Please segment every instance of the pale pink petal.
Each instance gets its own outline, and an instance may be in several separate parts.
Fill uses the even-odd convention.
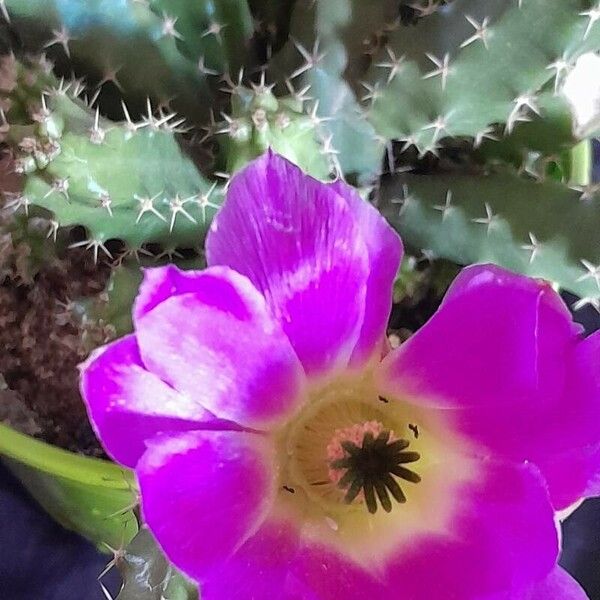
[[[236,285],[238,279],[232,279],[226,269],[216,267],[208,270],[182,270],[174,265],[170,264],[165,266],[145,269],[142,283],[134,303],[133,313],[135,322],[162,302],[173,296],[189,293],[197,293],[203,302],[212,306],[227,306],[227,310],[233,313],[237,318],[244,319],[250,316],[249,310],[244,300],[240,295]]]
[[[244,426],[259,429],[270,427],[291,415],[304,401],[304,374],[296,355],[283,331],[268,313],[264,299],[246,278],[229,269],[215,268],[204,271],[194,282],[195,291],[169,297],[138,319],[136,331],[142,359],[147,367],[175,389],[220,418],[237,422]]]
[[[94,430],[109,455],[122,464],[133,467],[145,450],[145,440],[162,431],[176,431],[220,427],[226,429],[234,426],[219,421],[200,404],[189,397],[180,394],[146,369],[141,360],[135,336],[129,335],[97,351],[81,366],[81,392]]]
[[[269,152],[252,163],[231,180],[226,201],[214,221],[206,243],[208,265],[226,265],[247,276],[264,295],[271,311],[289,338],[308,374],[321,374],[346,365],[359,338],[365,312],[365,300],[370,259],[359,226],[350,205],[330,187],[307,176],[286,160]]]
[[[392,303],[393,284],[403,255],[403,246],[400,238],[383,217],[371,204],[360,197],[355,189],[340,180],[330,185],[339,195],[345,199],[358,222],[369,255],[369,270],[365,306],[365,314],[360,335],[351,359],[352,366],[359,366],[371,357],[375,349],[379,347],[385,335]]]

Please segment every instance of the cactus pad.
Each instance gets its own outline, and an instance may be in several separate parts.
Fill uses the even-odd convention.
[[[494,173],[478,175],[398,175],[385,182],[380,192],[379,207],[409,246],[427,250],[433,255],[463,264],[491,262],[530,276],[544,278],[580,296],[583,304],[588,303],[598,306],[600,298],[600,195],[594,186],[575,191],[553,180],[538,182],[504,170]]]

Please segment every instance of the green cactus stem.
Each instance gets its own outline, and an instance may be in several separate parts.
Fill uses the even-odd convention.
[[[48,51],[69,72],[74,66],[100,85],[109,84],[135,98],[153,97],[157,102],[167,101],[177,95],[177,109],[189,111],[198,110],[198,98],[203,100],[200,106],[205,105],[211,96],[206,74],[199,70],[197,62],[180,51],[182,37],[177,28],[177,14],[154,12],[145,3],[115,0],[27,0],[4,0],[12,28],[18,34],[25,49],[30,52]],[[206,56],[206,64],[213,70],[224,63],[221,51],[218,56]],[[213,43],[207,42],[212,50]]]
[[[582,298],[578,305],[591,304],[600,308],[600,194],[594,185],[575,190],[550,179],[538,182],[508,170],[500,170],[486,174],[477,175],[439,174],[421,176],[404,174],[393,176],[383,183],[378,200],[379,208],[409,246],[428,251],[430,255],[448,259],[464,265],[474,263],[491,262],[527,275],[546,279]]]
[[[100,546],[104,544],[116,545],[129,542],[138,530],[138,523],[131,509],[137,502],[137,493],[133,476],[129,471],[107,461],[85,457],[57,448],[18,432],[0,423],[0,453],[8,466],[23,483],[36,500],[57,520],[67,528],[75,530]]]
[[[436,152],[445,137],[470,137],[478,146],[485,138],[499,134],[494,124],[501,124],[501,133],[512,133],[519,123],[533,119],[537,122],[549,119],[551,123],[546,128],[547,139],[538,142],[538,136],[529,129],[521,139],[530,148],[557,151],[578,142],[572,121],[569,128],[554,126],[571,113],[566,100],[559,95],[562,83],[580,54],[600,49],[600,26],[594,21],[588,0],[566,0],[559,2],[540,0],[455,0],[413,26],[400,26],[389,34],[385,49],[374,59],[366,83],[369,93],[365,95],[369,119],[379,134],[403,141],[406,148],[414,144],[421,153]]]
[[[388,136],[378,134],[367,120],[356,98],[351,85],[363,76],[367,63],[365,52],[370,50],[370,43],[391,23],[395,22],[399,14],[397,1],[331,0],[327,2],[315,2],[302,0],[295,3],[290,29],[290,41],[273,60],[269,68],[272,78],[293,87],[298,92],[310,97],[321,135],[338,164],[338,170],[348,178],[361,184],[371,183],[379,174]]]
[[[168,562],[148,529],[143,526],[137,535],[125,549],[117,550],[114,561],[121,573],[123,580],[123,586],[116,600],[199,600],[199,593],[197,587],[181,574]]]
[[[181,120],[174,115],[153,111],[149,103],[146,117],[141,122],[133,122],[124,104],[125,122],[117,123],[106,120],[72,95],[73,84],[61,81],[46,89],[39,97],[27,103],[28,116],[26,121],[12,125],[9,134],[14,150],[17,168],[25,177],[23,193],[14,201],[17,208],[42,210],[54,225],[53,235],[59,227],[83,226],[87,233],[86,239],[78,244],[89,246],[96,255],[100,252],[111,254],[106,245],[109,240],[122,240],[131,251],[138,251],[148,244],[158,244],[165,252],[172,252],[179,248],[199,248],[211,218],[221,202],[221,192],[201,175],[194,164],[181,150],[175,136],[181,125]],[[9,112],[9,123],[13,115]]]

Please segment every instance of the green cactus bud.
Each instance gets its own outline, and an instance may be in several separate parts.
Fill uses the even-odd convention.
[[[232,112],[218,130],[221,135],[219,139],[227,160],[226,169],[232,173],[271,148],[276,152],[284,156],[315,177],[321,179],[327,179],[334,168],[330,156],[319,140],[312,117],[302,112],[302,102],[292,97],[277,99],[263,80],[252,89],[241,87],[237,88],[232,98]]]

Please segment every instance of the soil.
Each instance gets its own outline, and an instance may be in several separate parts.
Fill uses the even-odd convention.
[[[95,265],[90,252],[69,249],[63,257],[54,256],[50,251],[38,265],[31,253],[29,244],[24,242],[22,231],[14,228],[14,215],[3,205],[0,217],[0,420],[19,430],[61,447],[92,456],[103,456],[102,451],[90,427],[78,389],[78,365],[85,359],[93,343],[102,344],[104,333],[99,326],[88,324],[73,308],[72,300],[96,295],[104,289],[109,273],[109,265]],[[0,165],[0,181],[5,200],[10,198],[11,191],[19,190],[19,182],[11,174],[5,160]]]
[[[98,456],[102,452],[88,422],[78,388],[78,366],[89,354],[84,340],[87,333],[76,315],[69,310],[69,299],[97,294],[104,288],[106,274],[92,265],[84,253],[78,252],[76,256],[70,255],[68,260],[45,266],[35,277],[31,285],[16,285],[10,279],[0,287],[0,369],[7,388],[4,393],[4,403],[15,413],[15,400],[34,413],[29,420],[23,421],[23,414],[17,413],[21,421],[15,422],[15,415],[10,419],[13,426],[30,427],[28,431],[48,442],[67,449]],[[9,390],[12,397],[6,397]]]

